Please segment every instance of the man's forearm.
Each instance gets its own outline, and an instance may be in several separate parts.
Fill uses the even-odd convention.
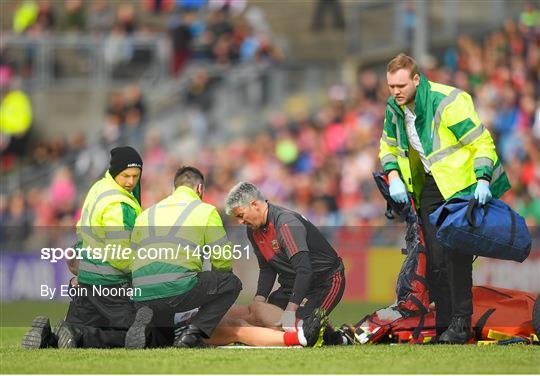
[[[260,271],[256,295],[261,296],[266,300],[274,284],[276,275],[272,270],[268,269],[261,269]]]

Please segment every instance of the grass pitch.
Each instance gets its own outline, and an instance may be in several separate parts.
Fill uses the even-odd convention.
[[[47,349],[30,351],[20,348],[20,340],[34,316],[38,314],[47,314],[53,323],[65,314],[66,304],[19,302],[15,303],[1,303],[2,325],[0,336],[0,373],[41,373],[107,374],[130,373],[161,374],[166,373],[189,374],[215,373],[224,374],[252,373],[263,374],[292,374],[411,373],[441,373],[510,374],[525,373],[540,374],[540,347],[516,345],[510,346],[442,346],[374,345],[347,347],[325,347],[317,349],[214,349],[192,350],[168,349],[128,351],[123,349],[107,350],[69,350]],[[354,323],[364,315],[383,305],[362,305],[341,303],[332,315],[332,321],[337,324],[344,322]]]

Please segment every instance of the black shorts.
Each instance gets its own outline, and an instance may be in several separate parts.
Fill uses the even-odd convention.
[[[301,303],[297,313],[297,318],[305,318],[312,314],[313,311],[318,308],[324,309],[328,314],[332,311],[342,298],[345,287],[345,277],[342,265],[338,270],[320,282],[312,284],[304,299]],[[267,301],[271,304],[275,305],[285,310],[292,293],[292,286],[280,286],[278,289],[271,293]]]

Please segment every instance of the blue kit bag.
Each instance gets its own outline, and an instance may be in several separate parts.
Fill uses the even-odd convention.
[[[531,249],[531,238],[524,219],[514,211],[504,202],[493,198],[485,206],[478,206],[473,196],[455,197],[449,200],[429,216],[430,221],[437,229],[437,238],[445,248],[455,250],[463,253],[492,258],[522,262],[528,257]]]

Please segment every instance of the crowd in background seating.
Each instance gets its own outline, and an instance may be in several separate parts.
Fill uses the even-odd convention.
[[[358,83],[352,86],[336,85],[329,88],[327,103],[315,112],[292,116],[280,111],[271,117],[266,131],[249,138],[239,138],[227,144],[205,147],[190,159],[178,160],[174,153],[164,147],[159,133],[148,130],[143,140],[142,154],[144,162],[142,198],[144,209],[170,193],[175,169],[181,164],[194,164],[207,175],[206,200],[221,208],[228,190],[238,181],[247,180],[257,184],[271,201],[297,209],[319,226],[376,226],[386,223],[383,215],[385,205],[373,182],[371,173],[380,169],[377,155],[388,91],[384,76],[365,69],[359,75]],[[538,226],[540,222],[540,74],[540,25],[508,20],[502,29],[487,36],[479,43],[463,35],[454,46],[447,49],[441,60],[431,59],[422,68],[428,79],[458,87],[472,94],[480,117],[492,134],[513,188],[503,198],[525,217],[529,226]],[[81,202],[73,188],[74,169],[59,170],[52,184],[47,187],[28,187],[28,191],[18,191],[9,197],[0,196],[1,226],[19,226],[22,236],[28,235],[32,226],[74,225],[78,214],[77,209]],[[112,96],[107,118],[118,128],[116,101]],[[141,119],[145,114],[139,110]]]
[[[144,38],[162,33],[168,36],[167,54],[170,58],[170,66],[171,74],[178,75],[189,60],[193,59],[212,62],[221,66],[227,66],[240,62],[252,61],[265,63],[282,59],[282,53],[273,42],[270,29],[262,11],[256,6],[248,6],[247,0],[187,0],[167,1],[145,0],[139,4],[132,2],[112,2],[105,0],[68,0],[55,2],[51,0],[26,0],[18,3],[13,11],[12,32],[26,36],[33,40],[52,35],[89,35],[95,38],[104,40],[104,62],[113,70],[123,70],[136,63],[138,58],[144,58],[144,54],[138,51],[133,42],[134,38]],[[32,54],[28,54],[25,64],[20,70],[22,75],[30,75]]]

